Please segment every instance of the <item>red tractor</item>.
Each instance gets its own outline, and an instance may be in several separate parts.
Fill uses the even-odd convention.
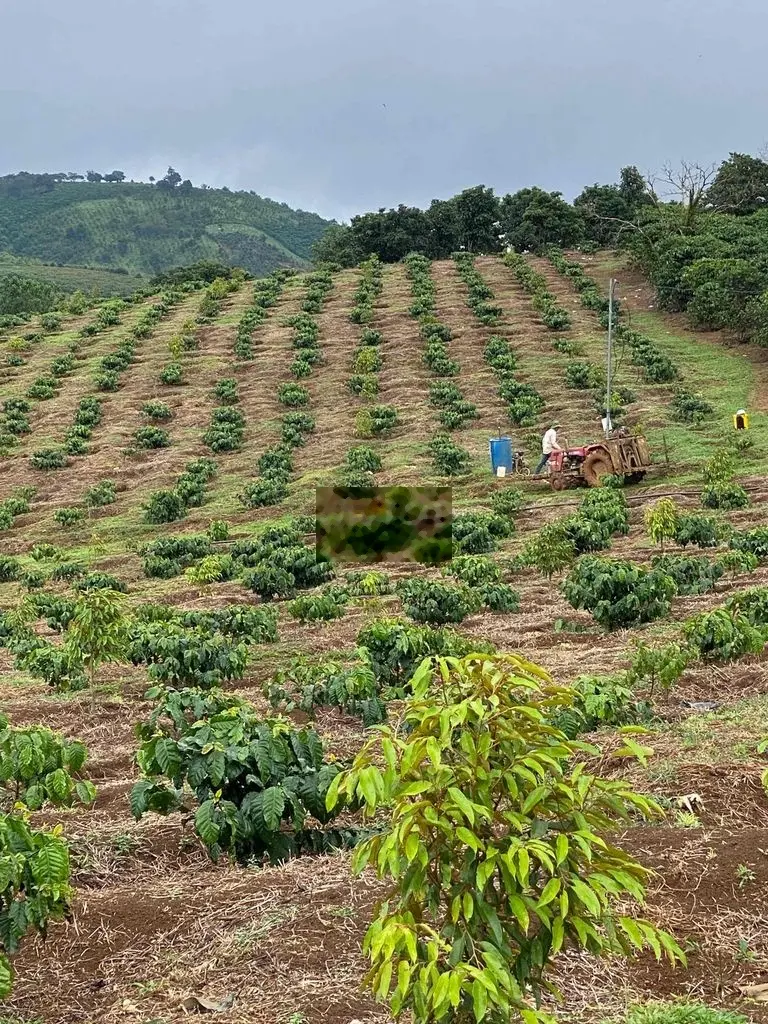
[[[559,490],[585,482],[590,487],[600,486],[602,478],[609,475],[623,476],[626,483],[636,483],[643,479],[651,463],[650,452],[646,439],[640,435],[634,436],[622,429],[614,431],[602,441],[553,453],[549,461],[549,478],[552,489]]]

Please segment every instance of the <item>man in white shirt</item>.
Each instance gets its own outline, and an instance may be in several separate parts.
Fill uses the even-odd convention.
[[[560,424],[556,422],[552,424],[542,437],[542,457],[533,474],[538,475],[542,471],[549,461],[551,454],[563,450],[558,443],[557,434]]]

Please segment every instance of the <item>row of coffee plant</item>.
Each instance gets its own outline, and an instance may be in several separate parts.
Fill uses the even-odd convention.
[[[579,560],[563,584],[564,595],[574,607],[588,610],[599,624],[608,629],[625,628],[667,616],[674,596],[689,596],[711,591],[726,572],[737,573],[752,572],[760,562],[768,561],[768,527],[759,527],[745,531],[735,531],[726,523],[708,515],[680,513],[669,499],[661,499],[646,511],[646,523],[651,539],[662,547],[662,555],[653,557],[649,568],[630,562],[590,556]],[[710,549],[727,539],[729,550],[711,560],[704,555],[675,554],[663,553],[664,543],[671,540],[685,547],[691,544]],[[768,625],[768,617],[765,622],[752,622],[753,627]]]
[[[31,354],[34,346],[44,340],[47,336],[56,334],[61,330],[62,318],[60,314],[51,312],[39,315],[39,327],[27,331],[22,335],[16,335],[6,340],[4,344],[5,358],[3,365],[12,368],[18,368],[24,365],[26,361],[25,357]],[[4,379],[8,374],[3,374],[2,367],[0,367],[0,379]]]
[[[254,358],[254,335],[256,328],[266,320],[268,315],[267,310],[277,304],[288,279],[294,272],[285,268],[280,268],[267,277],[254,282],[251,305],[243,314],[238,324],[233,354],[240,360],[249,360]]]
[[[203,506],[205,499],[206,484],[216,475],[216,465],[213,459],[205,457],[192,460],[185,465],[184,469],[172,487],[152,492],[143,508],[144,519],[147,523],[158,524],[176,521],[184,517],[190,508]]]
[[[495,297],[493,291],[475,266],[475,255],[467,252],[455,253],[453,259],[459,275],[467,287],[468,291],[467,305],[481,324],[490,327],[496,326],[501,322],[503,315],[502,307],[492,302]]]
[[[231,378],[221,378],[214,387],[214,395],[222,404],[212,410],[210,426],[203,435],[203,443],[215,453],[239,450],[242,445],[245,428],[245,418],[242,412],[235,407],[240,401],[236,379]]]
[[[152,492],[143,508],[145,521],[152,523],[172,522],[184,517],[190,508],[204,504],[206,484],[217,474],[216,461],[207,457],[189,461],[173,487]],[[202,442],[215,453],[239,449],[246,423],[241,412],[233,407],[239,400],[236,380],[225,377],[214,385],[214,396],[223,403],[212,411],[210,426],[203,433]],[[181,331],[170,338],[169,349],[174,361],[166,365],[160,376],[161,383],[170,386],[184,386],[184,360],[199,349],[198,329],[195,321],[187,320],[182,326]],[[146,449],[164,448],[170,446],[170,436],[167,430],[156,424],[171,420],[173,415],[170,405],[154,399],[142,407],[142,415],[152,422],[136,431],[133,438],[136,447]],[[213,302],[220,311],[222,299],[242,285],[241,279],[237,278],[215,289],[218,279],[206,291],[201,302],[197,323],[207,320]]]
[[[454,441],[446,431],[462,427],[477,416],[476,406],[467,400],[458,385],[445,378],[456,378],[461,370],[458,362],[450,357],[447,346],[452,337],[450,329],[435,316],[435,287],[431,272],[431,260],[419,254],[411,254],[405,258],[406,272],[410,282],[413,301],[409,309],[411,316],[418,320],[420,333],[425,345],[423,357],[424,362],[437,379],[430,385],[429,400],[432,406],[440,409],[438,419],[443,431],[438,431],[430,441],[428,450],[436,473],[441,477],[464,475],[469,471],[471,463],[470,453]]]
[[[62,378],[71,374],[75,366],[75,355],[80,345],[76,342],[70,346],[70,351],[64,355],[56,357],[51,363],[47,374],[37,379],[28,389],[24,398],[6,400],[3,405],[3,416],[0,422],[0,448],[7,448],[18,441],[19,435],[30,433],[31,427],[28,415],[32,408],[30,400],[43,401],[54,398],[61,386]],[[135,343],[129,339],[120,343],[115,352],[102,358],[93,382],[98,391],[115,391],[118,386],[119,373],[134,359]],[[36,461],[48,464],[37,468],[56,468],[66,464],[66,454],[81,454],[81,452],[68,450],[80,447],[76,439],[77,430],[67,433],[64,451],[50,458],[41,457]],[[169,313],[182,296],[178,293],[170,293],[147,310],[145,316],[155,324]],[[79,424],[76,417],[75,428]]]
[[[210,283],[205,289],[199,305],[197,316],[197,323],[201,325],[211,323],[221,314],[224,300],[231,294],[241,288],[245,278],[242,271],[234,270],[229,278],[219,277]]]
[[[345,456],[341,474],[341,482],[343,486],[369,488],[375,486],[374,474],[382,470],[382,460],[380,455],[371,445],[356,445],[348,449]]]
[[[3,403],[0,419],[0,455],[7,455],[19,444],[22,436],[30,433],[32,429],[28,414],[33,410],[32,402],[48,401],[56,397],[63,383],[63,379],[72,373],[76,364],[75,353],[80,349],[80,343],[73,341],[65,354],[53,358],[45,373],[37,377],[25,391],[24,396],[6,399]]]
[[[531,303],[539,314],[544,325],[550,330],[559,332],[567,330],[571,327],[571,318],[569,313],[549,290],[546,279],[534,269],[523,255],[509,251],[503,257],[504,264],[512,270],[518,282],[531,297]]]
[[[380,346],[382,339],[381,332],[369,326],[374,316],[374,306],[383,289],[383,270],[381,262],[375,255],[360,264],[360,279],[355,294],[355,304],[350,313],[350,320],[362,327],[352,361],[352,373],[347,382],[347,387],[352,393],[365,399],[374,399],[379,391],[378,374],[383,364]]]
[[[494,373],[499,383],[499,395],[507,405],[507,413],[512,424],[523,427],[535,426],[545,406],[544,399],[535,387],[527,382],[516,380],[515,375],[517,361],[509,341],[503,337],[494,334],[488,341],[484,350],[484,359]],[[467,303],[484,326],[494,326],[500,321],[502,309],[490,303],[495,297],[492,290],[475,266],[475,257],[471,254],[461,254],[457,261],[460,275],[467,285],[469,294]]]
[[[182,324],[179,330],[172,335],[168,343],[168,350],[172,360],[164,365],[159,375],[159,382],[164,386],[178,386],[184,384],[184,360],[186,356],[199,350],[199,341],[198,332],[199,328],[198,319],[188,318]]]
[[[295,381],[279,383],[277,391],[278,402],[289,409],[280,419],[281,436],[279,442],[267,448],[258,459],[258,478],[247,485],[239,496],[241,502],[247,509],[277,505],[287,497],[289,480],[294,470],[294,450],[305,445],[308,437],[315,429],[315,418],[306,408],[310,403],[310,394],[304,386]],[[320,343],[320,327],[316,317],[333,288],[333,274],[329,268],[321,268],[306,278],[306,292],[302,311],[287,320],[286,324],[292,328],[291,342],[295,355],[290,371],[297,380],[310,376],[315,365],[323,361]]]
[[[669,357],[658,348],[649,338],[622,322],[623,315],[620,303],[615,300],[614,307],[616,337],[629,346],[632,362],[640,368],[646,383],[660,384],[673,382],[680,377],[679,369]],[[596,313],[602,326],[608,328],[609,300],[599,289],[596,283],[584,270],[581,264],[569,259],[557,248],[549,248],[546,253],[552,265],[570,281],[578,293],[583,306]]]
[[[440,655],[459,657],[471,651],[493,652],[493,645],[465,637],[449,628],[409,622],[401,618],[389,617],[373,619],[357,633],[354,656],[343,661],[331,656],[294,658],[264,684],[264,693],[274,707],[284,713],[299,709],[310,715],[319,707],[338,707],[346,713],[362,718],[364,725],[373,725],[386,719],[388,701],[403,698],[408,691],[408,681],[423,658]],[[364,601],[391,594],[395,588],[387,573],[371,570],[348,572],[341,587],[355,600]],[[413,594],[408,607],[425,613],[436,622],[449,620],[445,614],[453,601],[452,597],[440,601],[433,614],[426,601]]]
[[[626,499],[620,490],[608,487],[589,490],[580,503],[577,511],[544,526],[524,545],[516,563],[520,568],[532,567],[548,578],[572,564],[579,555],[609,548],[614,534],[626,535],[629,529],[629,517]]]
[[[603,367],[585,360],[574,360],[564,364],[564,383],[567,388],[591,394],[595,413],[605,414],[607,377]],[[623,417],[626,411],[626,407],[637,400],[637,396],[633,390],[623,385],[614,386],[611,397],[610,413],[615,426]]]
[[[305,278],[305,294],[300,313],[288,319],[287,323],[293,330],[291,342],[295,355],[290,368],[292,376],[298,380],[311,376],[314,366],[322,362],[322,353],[320,349],[320,328],[316,319],[333,288],[333,274],[329,268],[321,268]]]
[[[26,487],[19,489],[10,497],[0,502],[0,531],[11,529],[17,517],[29,513],[31,507],[30,502],[35,493],[35,487]]]
[[[121,298],[113,298],[103,303],[98,309],[94,318],[80,329],[79,334],[80,338],[92,337],[120,324],[122,319],[122,315],[129,305],[127,301]]]
[[[68,465],[68,456],[79,456],[88,454],[88,444],[94,429],[102,420],[102,401],[96,393],[84,397],[80,402],[75,413],[73,424],[66,433],[63,446],[49,447],[35,451],[30,457],[32,468],[49,470],[62,468]],[[93,381],[96,391],[111,393],[119,390],[121,377],[136,360],[137,352],[137,340],[126,339],[100,360]],[[169,315],[184,296],[180,291],[168,292],[145,312],[141,340],[151,337],[157,324]],[[134,442],[138,448],[166,447],[169,442],[168,434],[151,425],[135,431]],[[188,332],[170,343],[181,346],[183,337],[190,337]],[[194,339],[194,329],[191,335]]]

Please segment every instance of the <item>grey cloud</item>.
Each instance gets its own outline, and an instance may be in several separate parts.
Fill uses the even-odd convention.
[[[760,119],[768,98],[764,61],[768,9],[762,0],[648,0],[642,5],[596,0],[496,0],[292,0],[291,4],[248,0],[135,0],[117,5],[106,0],[3,0],[0,22],[4,56],[0,69],[0,172],[120,167],[137,176],[162,173],[169,162],[196,181],[247,189],[336,217],[400,202],[423,204],[482,181],[502,192],[536,183],[574,196],[585,183],[614,180],[620,165],[632,162],[648,170],[683,156],[705,162],[722,159],[730,149],[757,151],[768,134]]]

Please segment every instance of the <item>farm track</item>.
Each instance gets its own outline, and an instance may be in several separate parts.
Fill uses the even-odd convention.
[[[192,994],[219,1000],[234,994],[234,1006],[214,1016],[222,1024],[287,1024],[298,1013],[310,1024],[391,1024],[387,1013],[360,992],[360,940],[380,888],[370,875],[351,880],[348,855],[308,858],[264,871],[212,865],[179,816],[132,820],[126,799],[136,775],[134,724],[148,715],[145,671],[125,666],[105,668],[95,712],[81,694],[59,697],[17,672],[7,651],[0,649],[0,702],[14,724],[44,723],[88,743],[92,776],[99,790],[95,809],[38,813],[35,821],[61,825],[72,843],[77,891],[72,922],[52,926],[48,943],[30,939],[16,960],[18,978],[7,1011],[44,1024],[178,1024],[191,1018],[182,1002]],[[128,488],[90,524],[109,550],[89,549],[91,567],[115,572],[130,585],[129,602],[161,600],[193,609],[254,599],[238,582],[193,586],[184,578],[147,580],[127,541],[203,529],[211,518],[226,519],[236,540],[250,534],[252,522],[310,507],[310,488],[340,465],[354,437],[354,416],[363,404],[345,389],[360,328],[347,320],[357,275],[340,273],[319,318],[324,361],[306,381],[318,429],[298,455],[290,499],[278,508],[243,512],[236,499],[262,451],[279,439],[277,385],[290,378],[291,330],[281,322],[300,308],[304,285],[293,278],[254,335],[254,360],[238,364],[232,356],[236,320],[250,303],[249,284],[228,298],[216,323],[200,328],[200,352],[184,356],[187,386],[153,393],[174,325],[191,313],[177,309],[139,349],[139,361],[125,372],[119,393],[104,396],[104,420],[94,433],[92,454],[47,477],[31,513],[0,536],[0,551],[22,553],[38,540],[77,547],[85,538],[53,527],[47,513],[54,504],[75,499],[101,476],[128,477]],[[649,887],[648,915],[689,942],[689,969],[674,972],[646,957],[619,964],[565,953],[557,962],[557,979],[567,996],[561,1019],[586,1024],[620,1016],[626,1004],[648,995],[689,995],[729,1007],[738,1004],[738,986],[767,978],[768,800],[760,784],[762,764],[755,751],[761,721],[768,721],[768,658],[764,653],[722,666],[695,664],[669,693],[655,695],[653,733],[644,739],[656,751],[645,766],[614,757],[617,737],[608,731],[597,738],[607,751],[593,767],[664,799],[670,810],[665,824],[626,828],[619,841],[658,873]],[[623,669],[633,639],[676,639],[685,618],[716,607],[733,591],[768,583],[768,565],[751,574],[724,578],[710,594],[674,600],[671,617],[641,629],[604,633],[561,597],[558,575],[550,582],[528,570],[513,578],[522,606],[519,614],[476,614],[465,620],[461,632],[522,653],[567,683],[582,673],[610,673]],[[477,433],[458,431],[453,436],[485,462],[488,431],[494,432],[495,384],[481,357],[490,334],[509,335],[522,371],[572,433],[595,434],[590,396],[565,389],[559,371],[562,360],[510,271],[499,260],[482,256],[476,263],[506,312],[499,328],[481,328],[464,304],[464,286],[451,263],[434,263],[438,316],[455,331],[448,352],[462,364],[458,383],[481,412]],[[417,322],[409,316],[410,288],[402,265],[384,269],[384,286],[370,326],[383,332],[379,402],[396,406],[402,422],[389,438],[371,442],[385,457],[378,483],[419,482],[430,476],[424,448],[436,425]],[[209,453],[200,440],[216,401],[211,392],[216,380],[236,377],[246,424],[243,449],[216,457],[220,473],[208,486],[206,503],[180,522],[159,529],[140,524],[140,507],[150,489],[169,485],[189,458]],[[356,633],[372,616],[398,612],[399,601],[384,597],[370,611],[353,604],[339,621],[302,626],[281,607],[278,645],[254,648],[246,676],[229,687],[267,712],[261,685],[292,655],[354,648]],[[647,564],[654,553],[643,526],[643,508],[667,492],[686,510],[697,508],[701,485],[675,487],[669,478],[629,491],[630,535],[615,538],[608,554]],[[150,452],[144,461],[107,462],[108,439],[123,447],[140,422],[138,408],[153,396],[177,404],[170,449]],[[572,510],[584,492],[557,495],[529,487],[514,536],[502,544],[502,556],[513,556],[538,527]],[[317,726],[334,755],[349,757],[361,743],[361,724],[335,710],[320,709]],[[768,486],[756,472],[744,479],[754,505],[726,517],[739,530],[768,523]],[[496,482],[483,478],[457,487],[459,499],[492,490]],[[575,311],[572,336],[595,340],[596,326]],[[699,825],[683,828],[675,816],[693,796]],[[23,593],[18,584],[0,584],[0,605],[12,606]],[[757,1024],[768,1024],[768,1010],[757,1005],[746,1010]],[[551,287],[566,306],[569,288],[547,275]],[[740,864],[755,874],[747,886],[739,884]],[[712,700],[715,713],[697,712],[695,704]],[[514,432],[538,445],[538,430]],[[739,956],[740,940],[747,941],[749,957]]]

